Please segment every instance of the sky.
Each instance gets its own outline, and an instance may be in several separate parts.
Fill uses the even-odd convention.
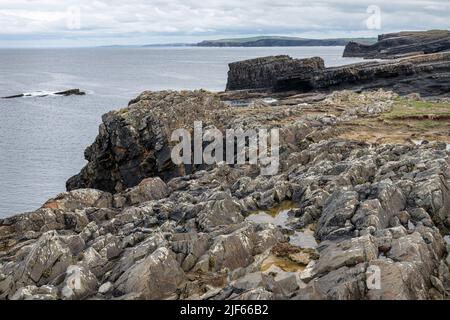
[[[450,0],[370,0],[324,0],[320,1],[286,0],[114,0],[110,1],[90,0],[0,0],[0,47],[75,47],[113,45],[134,45],[168,43],[191,43],[212,39],[231,38],[261,35],[279,35],[312,38],[356,37],[371,37],[384,33],[408,30],[450,29]]]

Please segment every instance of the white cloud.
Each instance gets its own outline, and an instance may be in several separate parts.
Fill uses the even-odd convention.
[[[165,0],[92,1],[88,0],[0,0],[0,45],[15,42],[33,42],[52,39],[54,43],[68,41],[75,43],[85,43],[94,39],[98,42],[122,42],[139,41],[156,42],[162,39],[182,41],[193,41],[221,36],[263,34],[282,34],[323,37],[353,35],[374,35],[373,31],[367,30],[365,20],[368,16],[366,10],[369,5],[378,5],[382,12],[382,28],[378,33],[403,30],[413,30],[439,28],[448,30],[450,18],[450,3],[446,0],[412,0],[408,1],[396,0],[351,0],[310,1],[296,0]],[[75,5],[80,10],[80,28],[68,28],[68,19],[77,19],[68,14]]]

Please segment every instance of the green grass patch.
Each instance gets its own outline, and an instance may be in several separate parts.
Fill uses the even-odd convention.
[[[403,98],[397,98],[395,102],[394,107],[392,111],[383,115],[383,118],[392,120],[394,119],[417,118],[417,119],[429,117],[431,119],[434,117],[438,118],[450,116],[450,103],[443,103],[424,101],[419,101],[411,100]]]

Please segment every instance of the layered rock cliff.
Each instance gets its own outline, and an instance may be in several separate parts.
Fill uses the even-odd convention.
[[[430,30],[432,31],[416,32],[403,32],[380,35],[377,43],[368,45],[353,41],[348,43],[343,54],[344,57],[359,57],[371,59],[384,59],[395,58],[400,56],[435,53],[450,50],[450,31],[444,30]]]
[[[309,74],[319,70],[323,70],[325,67],[323,59],[317,57],[308,59],[294,59],[288,56],[282,55],[241,61],[229,64],[228,80],[226,90],[255,89],[262,89],[266,90],[275,86],[277,79],[286,74],[294,72],[299,72]]]
[[[380,299],[446,299],[450,288],[448,235],[450,230],[450,163],[448,122],[442,121],[450,112],[450,104],[444,101],[428,102],[417,96],[405,99],[392,92],[380,91],[359,93],[347,91],[336,92],[306,103],[303,95],[289,96],[273,105],[255,99],[247,106],[234,108],[223,105],[218,95],[202,91],[190,92],[146,92],[124,109],[105,115],[96,142],[86,152],[90,162],[79,176],[71,180],[73,187],[95,187],[103,190],[85,188],[63,193],[45,203],[39,210],[0,220],[0,299]],[[261,176],[254,165],[229,166],[223,163],[188,174],[169,164],[166,154],[168,130],[179,126],[192,127],[192,120],[201,120],[222,130],[229,127],[280,129],[280,171],[273,176]]]
[[[78,174],[67,181],[67,190],[82,188],[95,188],[110,192],[118,192],[134,186],[147,177],[159,176],[165,180],[181,175],[191,173],[196,167],[187,166],[177,167],[171,161],[170,136],[175,129],[191,127],[196,119],[202,119],[205,125],[214,125],[219,126],[223,124],[227,109],[217,96],[203,91],[177,93],[168,91],[159,93],[145,92],[131,102],[128,108],[104,114],[99,130],[99,134],[94,143],[85,150],[85,157],[89,164]]]
[[[294,91],[300,93],[315,92],[328,92],[345,89],[362,90],[383,88],[392,90],[403,95],[414,93],[419,93],[423,96],[448,96],[450,92],[449,88],[450,80],[450,52],[434,53],[381,62],[367,62],[331,68],[324,68],[322,58],[315,58],[303,60],[290,60],[286,57],[279,58],[269,57],[235,63],[230,66],[227,90],[243,90],[266,86],[266,91],[279,92]],[[257,86],[251,85],[258,82]]]

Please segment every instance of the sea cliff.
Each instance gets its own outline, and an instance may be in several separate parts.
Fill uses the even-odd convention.
[[[371,44],[366,44],[356,41],[352,41],[347,44],[344,53],[344,57],[359,57],[373,59],[388,59],[411,55],[436,53],[450,50],[450,31],[446,30],[432,30],[428,31],[404,32],[386,34],[378,36],[378,42]]]
[[[205,300],[300,299],[447,299],[450,288],[450,145],[448,85],[448,52],[411,57],[384,63],[357,64],[340,68],[326,68],[320,58],[297,60],[286,57],[272,57],[237,63],[230,66],[228,92],[214,93],[202,90],[143,92],[126,107],[103,115],[98,136],[85,153],[87,166],[67,181],[67,191],[48,201],[35,211],[0,219],[0,299],[22,300],[87,299],[198,299]],[[171,159],[171,132],[181,128],[192,131],[195,121],[201,121],[204,127],[224,132],[228,129],[279,129],[279,171],[273,175],[261,175],[257,164],[229,164],[222,162],[210,165],[175,164]]]

